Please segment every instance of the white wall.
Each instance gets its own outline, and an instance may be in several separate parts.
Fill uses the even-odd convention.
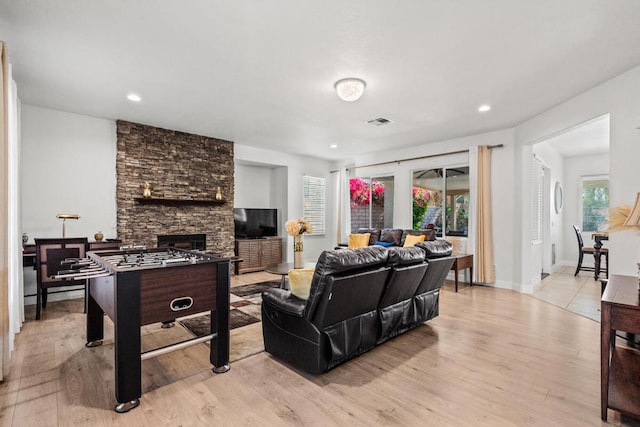
[[[237,144],[233,147],[236,162],[235,179],[236,207],[258,207],[255,203],[269,203],[273,207],[281,209],[279,233],[283,238],[283,260],[293,263],[293,238],[284,233],[284,224],[287,220],[302,217],[303,207],[303,175],[307,175],[326,178],[326,212],[327,230],[325,235],[311,234],[304,235],[304,261],[315,261],[322,251],[333,248],[337,244],[336,239],[337,230],[334,214],[335,206],[335,189],[330,172],[332,164],[327,161],[305,157]],[[262,184],[254,185],[252,179],[270,179],[268,193],[265,197],[266,186]],[[270,173],[260,172],[261,167],[269,169]]]
[[[58,111],[22,104],[21,194],[22,198],[22,232],[27,233],[31,244],[34,237],[62,237],[62,221],[56,218],[57,214],[80,214],[80,220],[66,220],[66,237],[88,237],[91,241],[96,231],[102,231],[106,238],[116,238],[116,127],[113,121]]]
[[[598,175],[605,175],[609,173],[609,154],[598,154],[596,155],[569,157],[565,158],[565,167],[564,180],[566,183],[565,188],[565,203],[563,215],[565,223],[564,246],[564,250],[562,254],[562,261],[564,265],[577,266],[578,252],[577,240],[573,230],[572,225],[576,225],[582,229],[581,208],[582,201],[581,184],[581,180],[583,176]],[[586,232],[582,234],[585,246],[590,246],[594,243],[591,240],[591,234]],[[584,257],[583,265],[593,265],[593,257]]]
[[[640,189],[640,169],[637,162],[640,157],[640,80],[640,67],[636,67],[541,114],[515,128],[518,167],[524,170],[521,160],[525,155],[531,144],[576,125],[610,113],[610,146],[609,165],[610,187],[610,206],[615,207],[623,204],[632,205],[636,194]],[[640,234],[636,228],[625,231],[612,233],[608,243],[610,250],[610,269],[613,274],[637,275],[637,263],[640,259]],[[525,230],[528,213],[524,201],[521,200],[520,211],[521,228]],[[519,244],[523,266],[529,254],[521,232]],[[530,190],[520,174],[519,184],[523,194]]]
[[[272,181],[274,180],[275,168],[268,166],[259,166],[243,164],[235,160],[234,171],[234,207],[247,208],[280,208],[272,198]]]
[[[548,142],[542,142],[533,146],[533,152],[549,170],[549,180],[544,182],[547,186],[544,193],[546,196],[545,204],[546,210],[544,213],[545,217],[545,223],[549,225],[544,231],[543,242],[544,240],[544,256],[543,265],[545,266],[544,271],[548,273],[555,271],[561,264],[565,243],[564,237],[567,233],[564,225],[563,212],[568,204],[565,195],[563,203],[563,207],[558,213],[555,211],[554,198],[554,189],[556,182],[560,183],[564,193],[566,193],[566,188],[564,176],[565,160]],[[555,265],[551,260],[551,246],[555,244],[556,256]],[[550,265],[550,270],[546,268]]]

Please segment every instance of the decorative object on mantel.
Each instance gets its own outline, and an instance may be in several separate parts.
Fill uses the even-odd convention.
[[[56,218],[61,219],[63,220],[62,225],[62,237],[65,238],[66,236],[66,232],[65,223],[66,219],[78,219],[81,217],[77,214],[58,214],[57,213]]]
[[[640,193],[637,193],[636,201],[633,207],[626,205],[622,205],[609,209],[609,219],[606,223],[606,231],[613,232],[627,230],[629,226],[640,227]]]
[[[29,238],[27,233],[22,233],[22,240],[23,246],[25,243],[26,245],[28,241],[28,237]]]
[[[219,200],[218,201],[222,200],[222,195],[220,186],[219,188],[218,186],[215,195],[215,200]]]
[[[149,182],[145,182],[144,184],[143,197],[148,198],[152,197],[151,196],[151,187]]]
[[[100,231],[98,231],[98,232],[94,234],[94,238],[96,242],[99,242],[103,240],[104,236],[102,232]]]
[[[290,220],[285,223],[285,228],[288,234],[294,237],[294,243],[293,247],[294,251],[294,268],[297,269],[304,268],[303,251],[303,241],[302,236],[305,232],[310,234],[312,231],[312,227],[305,218],[300,218],[296,220]]]

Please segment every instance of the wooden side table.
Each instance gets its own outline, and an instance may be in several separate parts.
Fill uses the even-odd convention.
[[[454,272],[455,282],[455,292],[458,292],[458,271],[469,268],[470,272],[470,286],[473,286],[473,254],[454,254],[453,256],[456,258],[451,268]]]
[[[638,288],[638,278],[631,276],[611,275],[601,300],[601,417],[603,421],[607,421],[607,409],[610,408],[640,419],[640,407],[638,403],[640,399],[640,351],[629,348],[616,347],[616,331],[623,331],[636,334],[640,333],[640,300]]]

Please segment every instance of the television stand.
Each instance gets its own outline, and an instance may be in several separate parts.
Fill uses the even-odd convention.
[[[235,273],[239,274],[264,270],[270,265],[282,263],[282,250],[283,238],[276,236],[272,237],[254,238],[239,238],[235,240],[235,255],[243,260],[235,264]]]

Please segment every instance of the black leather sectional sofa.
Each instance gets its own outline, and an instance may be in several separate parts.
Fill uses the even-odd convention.
[[[262,320],[265,350],[274,356],[298,368],[314,374],[325,372],[339,364],[367,351],[389,339],[417,326],[439,314],[439,291],[454,261],[451,244],[443,240],[416,243],[412,248],[371,246],[362,248],[325,251],[319,257],[312,281],[308,300],[299,299],[283,289],[271,289],[262,294]]]

